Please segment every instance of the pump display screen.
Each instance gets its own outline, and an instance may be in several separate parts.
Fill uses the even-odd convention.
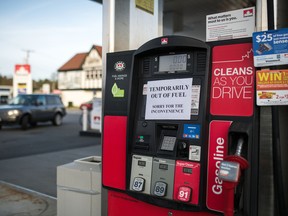
[[[174,55],[160,56],[159,59],[159,72],[172,71],[186,71],[187,69],[187,54],[177,54],[179,55]]]
[[[139,160],[138,162],[138,166],[146,167],[144,166],[146,166],[146,162],[144,161]]]
[[[174,148],[176,141],[176,137],[168,136],[164,136],[163,139],[161,146],[161,150],[172,151],[174,150]]]
[[[159,169],[166,170],[168,170],[168,165],[166,164],[159,164]]]
[[[192,174],[192,168],[183,167],[183,173]]]

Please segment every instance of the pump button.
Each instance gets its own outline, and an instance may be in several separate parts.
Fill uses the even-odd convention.
[[[145,180],[144,178],[139,177],[135,177],[133,183],[132,189],[135,191],[136,191],[140,192],[144,190]]]
[[[179,188],[178,194],[177,198],[179,201],[188,202],[191,200],[192,189],[189,187],[183,186]]]
[[[158,182],[155,183],[154,192],[153,191],[154,195],[161,197],[164,197],[166,194],[167,187],[167,183],[158,181]]]

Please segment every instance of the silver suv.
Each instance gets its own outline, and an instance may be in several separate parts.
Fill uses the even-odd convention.
[[[58,95],[50,94],[22,94],[24,95],[19,95],[11,100],[8,105],[0,105],[0,130],[3,124],[4,125],[19,124],[23,130],[28,129],[29,125],[36,126],[38,122],[42,122],[51,121],[56,126],[62,125],[62,118],[66,115],[66,111],[61,99]]]

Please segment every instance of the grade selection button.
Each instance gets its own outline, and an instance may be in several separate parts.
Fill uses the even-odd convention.
[[[167,183],[163,182],[156,182],[154,189],[154,195],[161,197],[164,197],[166,195]]]

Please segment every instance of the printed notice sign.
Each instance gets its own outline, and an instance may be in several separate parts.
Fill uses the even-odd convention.
[[[257,96],[256,94],[257,100],[257,105],[260,106],[284,105],[288,105],[288,70],[259,70],[261,71],[257,71],[256,76]]]
[[[191,115],[198,115],[199,113],[200,96],[201,85],[192,85],[192,94],[191,98],[192,96],[191,105]]]
[[[206,17],[206,41],[211,41],[224,40],[242,38],[251,37],[254,31],[255,27],[255,7],[250,7],[252,8],[247,8],[238,10],[230,11],[216,14],[208,15]]]
[[[191,108],[192,86],[192,78],[188,78],[186,79],[177,79],[165,80],[149,81],[147,84],[147,97],[146,106],[145,119],[149,120],[162,119],[172,120],[175,119],[189,120],[191,116]]]

